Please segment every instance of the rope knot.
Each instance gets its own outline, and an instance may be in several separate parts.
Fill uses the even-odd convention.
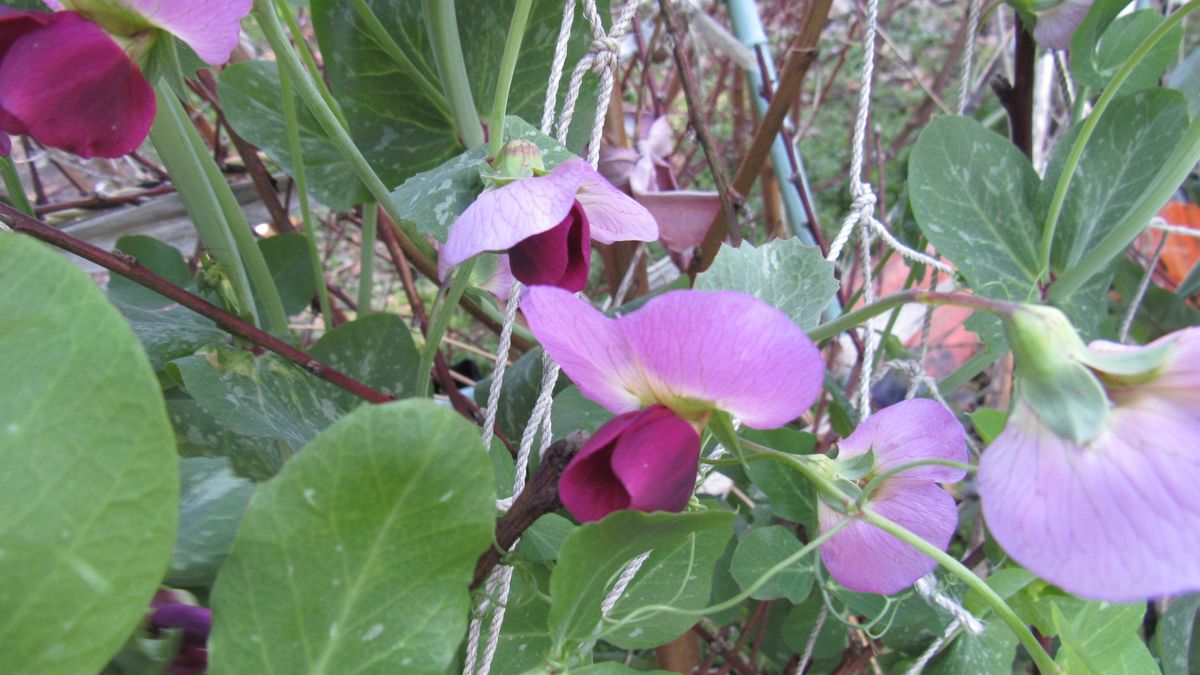
[[[872,189],[866,184],[859,182],[855,186],[852,192],[854,196],[851,207],[852,211],[860,213],[869,213],[873,212],[877,199]]]
[[[589,56],[591,57],[592,69],[596,74],[600,74],[617,64],[621,47],[619,42],[616,38],[609,36],[594,39],[589,48]]]

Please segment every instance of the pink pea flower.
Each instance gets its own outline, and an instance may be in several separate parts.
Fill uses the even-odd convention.
[[[617,509],[681,510],[689,500],[701,450],[699,432],[713,410],[723,410],[737,416],[749,427],[762,429],[780,427],[802,414],[816,400],[822,385],[823,365],[818,352],[805,333],[782,312],[753,297],[735,292],[672,291],[652,299],[636,311],[612,320],[572,293],[552,287],[534,286],[522,300],[522,309],[533,333],[585,396],[618,415],[599,429],[564,472],[559,488],[563,503],[578,520],[595,520]]]
[[[1093,4],[1093,0],[1065,0],[1059,4],[1037,14],[1037,21],[1033,34],[1036,41],[1049,49],[1065,50],[1069,48],[1071,39],[1075,31],[1082,22]]]
[[[859,456],[873,450],[875,454],[874,468],[861,480],[864,486],[874,477],[905,464],[926,459],[942,459],[965,463],[967,455],[963,429],[952,413],[939,403],[928,399],[911,399],[881,410],[862,421],[851,435],[839,443],[839,461]],[[854,520],[831,537],[821,548],[822,560],[832,576],[845,587],[858,592],[891,594],[906,588],[936,567],[934,561],[908,544],[865,522]],[[904,470],[883,479],[867,498],[867,507],[901,525],[942,549],[948,546],[958,520],[955,499],[938,487],[937,483],[955,483],[965,476],[965,470],[939,465],[923,465]],[[818,517],[821,530],[826,531],[849,516],[837,512],[823,501],[818,502]]]
[[[1096,341],[1087,347],[1089,364],[1103,385],[1109,404],[1099,433],[1079,443],[1053,432],[1029,403],[1018,399],[1005,429],[984,454],[977,474],[984,517],[995,539],[1015,560],[1048,581],[1078,596],[1117,603],[1200,589],[1200,442],[1200,328],[1189,328],[1169,335],[1141,348]]]
[[[453,223],[441,252],[444,270],[484,252],[508,252],[512,275],[526,285],[551,285],[577,293],[586,285],[590,264],[590,241],[606,244],[622,241],[652,241],[658,238],[658,228],[649,212],[612,186],[583,160],[573,158],[560,164],[546,175],[519,178],[504,186],[484,191]]]
[[[117,157],[134,151],[148,135],[156,110],[154,91],[135,63],[146,55],[160,30],[170,32],[191,46],[202,59],[214,64],[224,62],[237,42],[240,21],[249,11],[252,0],[222,0],[201,3],[184,0],[46,0],[55,13],[21,12],[0,7],[0,132],[29,135],[45,145],[60,148],[83,157]],[[7,138],[0,148],[7,155]]]

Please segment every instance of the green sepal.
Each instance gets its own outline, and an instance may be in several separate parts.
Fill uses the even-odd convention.
[[[714,411],[709,420],[708,429],[717,440],[727,450],[734,454],[744,466],[745,461],[730,414],[723,411]]]
[[[869,474],[874,470],[876,462],[876,456],[873,447],[866,453],[848,458],[835,460],[838,471],[841,477],[850,481],[856,481],[863,478]]]
[[[1099,372],[1102,378],[1126,384],[1131,384],[1146,380],[1157,374],[1167,357],[1173,351],[1174,343],[1167,343],[1158,346],[1116,351],[1104,351],[1088,348],[1080,356],[1080,361]]]
[[[487,187],[499,187],[520,179],[536,175],[541,176],[547,174],[539,146],[531,141],[519,138],[515,138],[506,142],[492,165],[480,163],[480,178]]]

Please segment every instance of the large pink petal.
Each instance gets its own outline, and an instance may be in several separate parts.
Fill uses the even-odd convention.
[[[832,576],[845,587],[858,592],[889,594],[901,591],[932,570],[937,565],[932,559],[891,535],[860,520],[855,520],[828,540],[821,548],[822,560]],[[870,507],[879,514],[903,526],[943,550],[947,547],[957,523],[957,512],[954,499],[931,482],[901,478],[890,480],[870,501]],[[825,531],[844,518],[822,502],[817,506],[821,530]]]
[[[560,166],[547,175],[520,179],[502,187],[484,192],[461,214],[451,226],[446,243],[440,252],[449,266],[457,265],[478,254],[487,251],[503,252],[525,239],[549,230],[560,224],[571,210],[582,179],[580,172]]]
[[[606,245],[619,241],[656,241],[659,237],[659,230],[654,218],[647,209],[613,186],[602,176],[581,160],[571,159],[561,165],[573,164],[581,180],[578,193],[576,197],[588,215],[593,239]]]
[[[536,286],[528,289],[520,305],[531,329],[543,347],[559,364],[584,395],[614,413],[624,413],[638,410],[651,400],[641,400],[640,393],[648,391],[634,361],[634,354],[614,320],[607,318],[585,301],[564,290],[548,286]]]
[[[642,308],[618,320],[621,330],[636,355],[655,400],[673,407],[693,401],[711,402],[713,407],[733,413],[751,428],[776,428],[798,417],[813,404],[821,389],[824,369],[818,351],[804,332],[781,311],[751,296],[733,292],[671,291],[649,301]]]
[[[28,32],[13,42],[0,63],[0,117],[5,132],[28,134],[44,144],[63,149],[83,157],[117,157],[133,151],[148,135],[156,109],[154,92],[140,72],[117,43],[99,26],[71,12],[53,14],[45,27]]]
[[[1042,577],[1068,591],[1084,597],[1116,602],[1130,601],[1200,589],[1200,477],[1200,410],[1147,396],[1135,404],[1114,408],[1102,433],[1082,448],[1052,434],[1028,407],[1019,403],[1003,433],[983,455],[978,476],[984,516],[995,538],[1014,559]]]
[[[896,404],[875,413],[859,424],[853,433],[839,443],[839,460],[860,455],[873,448],[876,456],[876,465],[881,472],[905,464],[920,460],[933,458],[964,462],[968,460],[963,427],[944,405],[929,399],[911,399]],[[937,465],[926,465],[906,470],[898,475],[904,478],[950,483],[960,481],[965,475],[965,470]]]
[[[252,0],[207,0],[201,3],[194,0],[65,0],[43,0],[53,9],[73,9],[89,15],[130,11],[137,13],[149,23],[173,34],[191,47],[202,60],[214,65],[225,63],[238,43],[241,21],[252,9]],[[102,17],[96,16],[97,20],[104,24]]]

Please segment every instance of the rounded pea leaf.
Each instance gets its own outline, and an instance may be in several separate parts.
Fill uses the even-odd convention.
[[[0,234],[0,354],[4,354],[5,376],[0,379],[0,580],[0,649],[4,672],[95,673],[122,646],[142,617],[168,563],[175,534],[179,480],[172,433],[157,380],[136,337],[88,276],[42,245],[21,235]]]
[[[803,549],[803,545],[786,526],[769,526],[754,529],[740,541],[732,559],[730,571],[743,590],[750,589],[774,567]],[[796,605],[803,602],[811,591],[815,570],[814,556],[810,555],[787,566],[767,579],[751,593],[751,597],[758,600],[771,600],[779,598],[786,598]]]
[[[441,673],[449,666],[464,635],[469,614],[469,584],[477,558],[490,544],[495,515],[490,461],[480,445],[477,429],[450,410],[427,400],[409,400],[380,406],[363,406],[330,427],[287,463],[275,479],[259,487],[212,593],[215,622],[210,642],[212,673]]]

